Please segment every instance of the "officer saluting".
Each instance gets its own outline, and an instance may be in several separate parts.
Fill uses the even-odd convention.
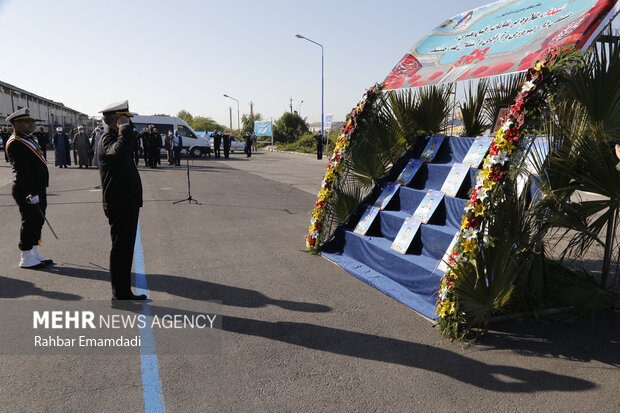
[[[20,231],[19,249],[21,250],[21,258],[19,266],[23,268],[38,268],[54,262],[39,255],[38,248],[47,204],[46,189],[49,184],[49,175],[45,158],[37,142],[31,134],[34,129],[35,121],[30,115],[29,108],[23,108],[8,116],[6,120],[12,124],[14,132],[5,144],[5,151],[12,166],[15,177],[12,192],[13,197],[19,207],[22,223]]]
[[[113,300],[145,300],[147,295],[134,295],[131,290],[131,269],[138,222],[139,210],[143,203],[141,179],[131,154],[137,138],[134,125],[130,121],[131,114],[128,107],[128,100],[110,105],[101,111],[106,128],[99,142],[98,151],[98,160],[102,186],[103,208],[111,228],[112,245],[109,264],[112,287]]]

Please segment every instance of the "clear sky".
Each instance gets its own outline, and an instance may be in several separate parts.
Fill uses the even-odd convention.
[[[102,1],[80,0],[0,0],[0,29],[3,47],[0,80],[56,101],[93,116],[106,104],[129,98],[131,111],[146,115],[157,113],[175,114],[183,108],[195,115],[208,116],[225,125],[229,125],[229,106],[233,107],[233,125],[236,129],[236,103],[222,96],[227,94],[240,100],[240,114],[249,113],[249,102],[254,101],[254,111],[276,120],[289,108],[289,100],[293,97],[293,109],[298,111],[301,99],[301,115],[311,122],[320,121],[321,105],[321,48],[294,36],[299,33],[325,46],[325,113],[332,113],[335,120],[342,120],[369,86],[382,80],[409,49],[428,32],[453,15],[492,2],[488,0],[382,1],[360,0],[304,1],[196,0],[110,0]]]

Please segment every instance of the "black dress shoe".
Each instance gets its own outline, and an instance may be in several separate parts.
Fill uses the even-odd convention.
[[[136,295],[132,293],[128,293],[130,294],[125,294],[113,296],[112,300],[146,300],[147,296],[143,294],[139,295]]]

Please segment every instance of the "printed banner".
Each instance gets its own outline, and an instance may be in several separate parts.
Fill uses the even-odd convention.
[[[272,126],[271,122],[267,121],[255,121],[254,124],[254,134],[257,136],[271,136],[272,134]]]
[[[616,0],[501,0],[452,17],[443,23],[415,45],[411,52],[407,53],[385,79],[385,90],[391,90],[445,83],[524,71],[528,69],[547,49],[573,47],[584,49],[590,44],[611,18],[617,14],[620,8]]]

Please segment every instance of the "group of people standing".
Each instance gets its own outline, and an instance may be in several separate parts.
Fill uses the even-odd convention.
[[[214,153],[215,160],[221,158],[221,148],[223,143],[224,158],[229,159],[230,148],[231,144],[231,139],[232,139],[231,135],[225,132],[223,134],[220,130],[213,133]]]
[[[149,125],[138,134],[138,139],[134,142],[133,153],[135,164],[138,165],[139,161],[140,140],[142,142],[143,154],[146,167],[157,168],[161,163],[162,135],[154,125]],[[183,147],[183,138],[179,135],[178,130],[174,130],[174,133],[170,130],[163,140],[163,144],[167,154],[167,160],[169,165],[180,166],[181,154]]]
[[[56,128],[56,134],[53,136],[52,141],[55,153],[55,166],[62,168],[66,168],[71,165],[71,153],[73,150],[73,162],[80,168],[93,166],[98,167],[97,152],[97,146],[102,134],[102,130],[97,127],[90,136],[86,132],[84,126],[79,126],[70,132],[70,134],[65,133],[62,127]]]

